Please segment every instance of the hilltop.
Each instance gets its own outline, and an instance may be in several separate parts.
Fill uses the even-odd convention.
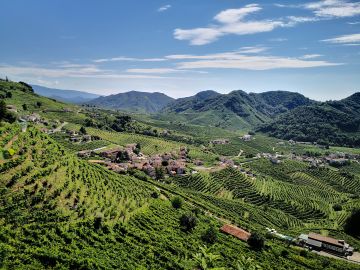
[[[129,92],[116,94],[97,98],[86,103],[86,104],[95,106],[103,108],[128,111],[136,112],[151,113],[157,112],[170,103],[174,99],[164,94],[157,92],[152,93],[135,91],[131,91]]]

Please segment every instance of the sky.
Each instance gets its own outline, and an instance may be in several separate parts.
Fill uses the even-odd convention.
[[[334,100],[344,98],[360,90],[360,2],[344,0],[282,1],[271,0],[259,1],[235,0],[82,0],[2,0],[0,22],[0,77],[53,88],[79,90],[105,95],[135,90],[151,92],[158,91],[176,98],[192,95],[203,90],[213,90],[223,93],[241,89],[247,92],[261,92],[273,90],[284,90],[298,92],[317,100]]]

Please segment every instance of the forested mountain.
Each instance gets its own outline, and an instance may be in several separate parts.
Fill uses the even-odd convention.
[[[334,144],[339,145],[360,146],[360,137],[359,133],[360,121],[360,93],[356,93],[345,99],[338,101],[331,101],[299,107],[293,110],[281,115],[276,119],[260,127],[259,130],[267,133],[272,136],[285,139],[291,139],[301,141],[305,141]]]
[[[37,85],[32,85],[34,92],[40,95],[51,98],[61,101],[72,103],[83,103],[99,97],[101,96],[99,95],[85,92],[76,90],[66,90],[51,88],[46,87]]]
[[[129,111],[140,112],[153,113],[159,111],[174,99],[162,93],[156,92],[152,93],[135,91],[131,91],[129,92],[116,94],[98,98],[90,101],[85,104],[93,105],[104,108]]]
[[[176,100],[168,105],[163,111],[166,113],[175,113],[180,115],[193,124],[201,124],[219,126],[234,129],[243,128],[250,129],[259,124],[266,122],[272,117],[286,111],[291,110],[297,107],[314,103],[314,102],[300,94],[283,91],[273,91],[262,93],[252,93],[248,94],[242,90],[238,90],[227,94],[220,94],[213,91],[209,91],[201,92],[194,96]]]

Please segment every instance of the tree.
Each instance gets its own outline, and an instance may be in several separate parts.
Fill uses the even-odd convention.
[[[340,204],[337,204],[333,205],[334,212],[335,211],[342,211],[342,206]]]
[[[97,213],[94,219],[94,228],[98,230],[98,228],[99,230],[102,226],[104,215],[102,213]]]
[[[141,147],[140,143],[137,143],[136,146],[137,149],[141,150]]]
[[[202,240],[210,244],[214,244],[217,241],[218,237],[218,230],[214,227],[216,226],[211,225],[205,232],[202,236]]]
[[[79,133],[81,134],[85,134],[83,135],[87,134],[87,132],[84,126],[81,126],[80,130],[79,128]]]
[[[8,91],[6,93],[6,98],[12,98],[12,93]]]
[[[359,227],[360,221],[360,209],[357,209],[352,212],[352,213],[346,220],[344,228],[346,233],[355,237],[360,237],[360,225]]]
[[[36,106],[40,108],[42,106],[42,102],[38,101],[36,102]]]
[[[265,242],[263,237],[257,233],[255,232],[256,233],[252,233],[247,242],[248,242],[249,246],[253,249],[257,251],[259,251],[263,249]]]
[[[25,112],[28,108],[27,109],[27,104],[22,104],[22,107]]]
[[[173,196],[172,202],[171,200],[172,206],[176,209],[180,209],[182,207],[183,203],[183,199],[181,197],[177,196],[175,196],[174,198]]]
[[[193,230],[196,227],[197,223],[197,218],[191,213],[187,214],[183,214],[180,218],[180,224],[183,229],[183,230],[188,232]]]
[[[163,168],[159,167],[156,167],[155,170],[155,176],[156,180],[160,180],[164,178],[164,172]]]
[[[127,151],[119,151],[117,154],[116,159],[115,157],[115,162],[120,162],[129,161],[130,159],[129,155]]]
[[[12,123],[16,120],[16,115],[11,112],[7,110],[5,101],[4,100],[0,100],[0,121],[6,121]]]

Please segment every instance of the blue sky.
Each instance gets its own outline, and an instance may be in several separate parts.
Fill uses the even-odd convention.
[[[174,97],[188,96],[202,90],[211,89],[224,93],[240,89],[250,92],[259,92],[271,90],[281,90],[296,91],[316,100],[340,99],[360,90],[360,2],[343,0],[297,1],[195,0],[168,1],[148,0],[109,0],[105,1],[95,0],[4,0],[1,4],[2,13],[0,17],[0,76],[55,88],[83,90],[104,95],[132,90],[147,91],[160,91]]]

